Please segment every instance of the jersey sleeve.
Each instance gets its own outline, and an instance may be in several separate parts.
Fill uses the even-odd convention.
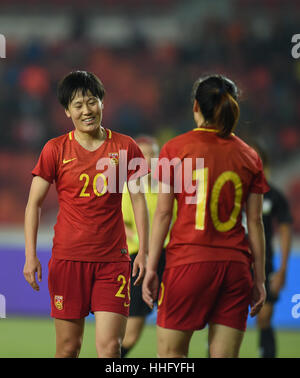
[[[54,144],[50,141],[45,144],[45,145],[39,157],[39,159],[36,165],[32,171],[32,175],[35,176],[40,176],[51,184],[53,183],[53,182],[56,178],[56,165],[57,167],[56,160],[57,162],[56,156],[56,152]]]
[[[150,171],[147,163],[141,150],[135,141],[131,140],[131,141],[128,147],[128,166],[127,179],[128,181],[132,180],[137,179],[150,173]]]
[[[161,182],[169,185],[174,186],[174,166],[170,164],[171,159],[167,144],[165,144],[161,149],[157,165],[154,174],[154,179]]]
[[[256,172],[252,180],[250,187],[250,192],[253,193],[259,194],[263,194],[269,191],[270,189],[264,174],[262,162],[259,156],[257,154]]]

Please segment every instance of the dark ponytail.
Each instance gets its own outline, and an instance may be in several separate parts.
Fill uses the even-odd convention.
[[[237,87],[232,81],[225,77],[220,75],[212,75],[201,79],[198,79],[194,85],[193,92],[193,97],[198,103],[202,114],[206,122],[217,128],[219,136],[225,138],[229,136],[237,125],[240,113],[240,109],[237,101],[238,93]]]

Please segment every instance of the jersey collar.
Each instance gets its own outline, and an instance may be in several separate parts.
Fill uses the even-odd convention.
[[[218,131],[217,129],[209,128],[203,128],[199,127],[201,128],[194,128],[193,131],[201,131],[214,132],[218,132]]]

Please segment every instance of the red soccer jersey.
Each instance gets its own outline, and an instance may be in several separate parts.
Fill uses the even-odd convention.
[[[232,134],[229,138],[221,138],[216,135],[216,130],[198,128],[176,137],[165,144],[162,149],[155,175],[160,181],[169,183],[174,187],[175,197],[178,202],[178,215],[171,231],[171,237],[167,249],[167,267],[202,261],[231,260],[249,263],[250,252],[247,239],[241,221],[243,208],[250,192],[255,193],[265,193],[269,188],[265,179],[261,160],[255,150],[250,147],[240,139]],[[204,158],[202,167],[200,159],[196,165],[196,158]],[[173,164],[169,165],[168,161],[174,159]],[[168,172],[171,180],[168,182]]]
[[[88,151],[77,142],[74,136],[74,131],[48,141],[42,151],[37,164],[31,173],[35,176],[40,176],[50,183],[55,182],[58,195],[59,211],[54,229],[53,250],[53,256],[57,259],[96,262],[113,262],[129,260],[121,206],[123,181],[149,173],[146,164],[142,167],[128,164],[133,158],[144,158],[142,152],[131,137],[106,129],[107,138],[96,151]]]

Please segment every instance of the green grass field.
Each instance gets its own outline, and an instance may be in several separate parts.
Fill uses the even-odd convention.
[[[22,358],[50,358],[54,356],[55,350],[55,336],[53,320],[48,318],[8,318],[0,320],[0,358],[9,358],[13,357]],[[278,358],[293,358],[300,357],[300,330],[277,330]],[[128,357],[137,358],[145,357],[156,358],[156,330],[154,325],[147,325],[138,343],[135,347],[128,355]],[[94,324],[93,320],[86,321],[84,340],[80,357],[84,358],[89,357],[96,357],[94,341]],[[203,331],[195,332],[191,341],[189,357],[206,357],[206,349],[207,331],[205,328]],[[257,332],[253,329],[248,329],[245,335],[241,350],[240,357],[253,358],[257,358]]]

